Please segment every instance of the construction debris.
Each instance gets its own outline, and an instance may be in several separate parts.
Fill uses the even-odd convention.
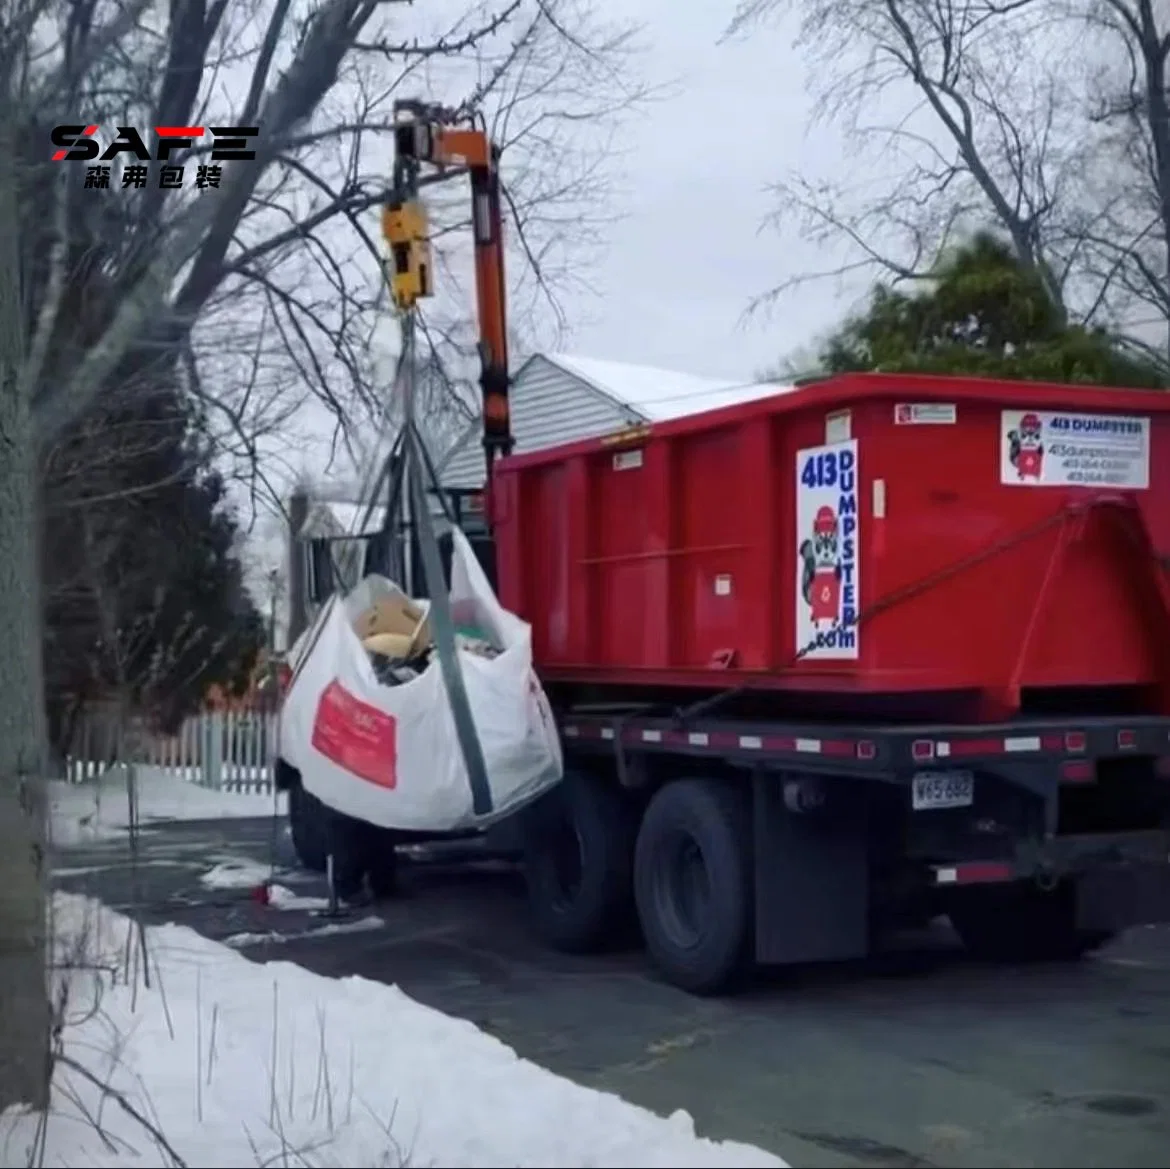
[[[361,613],[353,622],[354,629],[371,660],[377,678],[384,685],[395,686],[413,680],[429,666],[434,649],[433,637],[425,609],[407,596],[383,597]],[[501,648],[489,633],[478,627],[459,627],[454,634],[457,650],[491,659],[499,655]]]

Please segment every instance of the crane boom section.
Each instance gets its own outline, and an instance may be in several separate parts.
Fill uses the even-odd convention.
[[[509,397],[510,390],[503,227],[499,173],[499,151],[483,128],[456,124],[456,114],[425,103],[406,101],[396,104],[395,147],[395,193],[383,216],[397,212],[399,217],[389,226],[396,229],[402,224],[416,225],[421,211],[418,195],[423,165],[436,169],[435,179],[451,177],[453,173],[467,173],[471,187],[475,277],[483,418],[483,442],[489,482],[495,457],[510,453],[513,445]],[[400,281],[408,295],[431,296],[429,242],[399,253],[408,271]],[[409,241],[386,232],[392,252]],[[418,212],[401,213],[403,208],[420,208]]]

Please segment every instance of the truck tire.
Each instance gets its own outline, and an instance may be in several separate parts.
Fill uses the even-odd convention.
[[[637,838],[634,869],[635,900],[648,954],[656,968],[671,983],[694,994],[713,994],[729,988],[744,971],[750,959],[754,909],[750,823],[747,793],[734,786],[715,781],[687,779],[671,783],[659,790],[648,806]]]
[[[302,866],[313,872],[324,872],[326,866],[325,811],[319,801],[303,789],[299,776],[288,787],[288,813],[293,850]]]
[[[587,773],[571,773],[523,814],[523,863],[531,920],[539,937],[552,948],[566,953],[583,953],[601,949],[622,935],[624,926],[632,920],[632,861],[636,823],[633,810],[619,786]]]
[[[1075,890],[1065,883],[1049,892],[1032,885],[1015,885],[957,890],[948,908],[951,923],[967,951],[974,957],[1000,961],[1038,961],[1075,960],[1099,948],[1111,940],[1112,933],[1077,929],[1075,919]]]

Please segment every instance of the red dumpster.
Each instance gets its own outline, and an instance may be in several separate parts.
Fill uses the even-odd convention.
[[[1170,715],[1170,396],[1148,391],[923,376],[847,375],[737,406],[501,461],[491,499],[501,600],[533,624],[536,660],[545,679],[629,686],[769,689],[848,696],[961,693],[978,699],[980,716],[1023,710],[1033,696],[1122,687],[1143,709]]]

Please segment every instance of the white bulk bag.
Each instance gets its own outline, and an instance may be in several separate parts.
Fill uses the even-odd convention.
[[[494,659],[457,650],[471,711],[481,745],[494,807],[488,818],[475,816],[468,777],[436,650],[419,677],[392,687],[379,682],[352,624],[356,617],[381,597],[403,595],[391,581],[377,576],[368,577],[342,601],[334,597],[297,648],[296,671],[282,708],[280,727],[281,756],[300,771],[305,789],[335,810],[382,827],[439,832],[456,831],[487,823],[518,808],[561,780],[563,759],[551,709],[533,669],[530,626],[500,605],[467,539],[456,529],[453,538],[450,603],[453,625],[477,625],[503,650]]]

